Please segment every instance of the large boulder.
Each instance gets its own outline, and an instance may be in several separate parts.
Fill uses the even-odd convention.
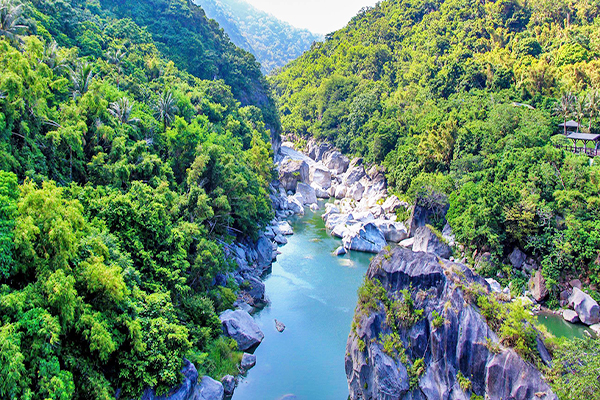
[[[286,159],[281,164],[279,167],[279,181],[286,191],[295,191],[298,182],[309,182],[309,167],[306,161]]]
[[[443,258],[448,259],[452,254],[450,246],[446,242],[444,238],[436,232],[435,232],[428,226],[417,227],[414,237],[414,241],[412,250],[416,252],[420,251],[435,254]]]
[[[204,376],[198,384],[195,389],[193,396],[188,399],[191,400],[222,400],[224,397],[224,390],[223,386],[220,382],[213,379],[208,376]]]
[[[407,238],[408,234],[407,230],[403,223],[399,222],[378,219],[374,221],[376,225],[383,233],[386,240],[390,242],[398,243]]]
[[[254,347],[261,343],[264,337],[263,333],[252,317],[245,311],[241,310],[226,310],[219,316],[222,323],[224,333],[236,341],[240,350],[245,351]]]
[[[322,160],[324,155],[332,149],[332,145],[326,142],[319,143],[313,142],[315,141],[310,141],[307,145],[308,148],[307,155],[314,160],[318,162]]]
[[[240,368],[242,372],[243,373],[248,372],[247,371],[255,366],[256,362],[256,355],[247,353],[244,353],[240,364]]]
[[[221,380],[225,395],[229,396],[233,395],[236,385],[236,379],[234,376],[230,375],[225,375]]]
[[[316,165],[310,168],[310,182],[317,185],[323,189],[326,190],[330,188],[332,183],[331,173],[327,168]]]
[[[257,262],[259,268],[266,269],[271,265],[273,261],[272,250],[272,244],[271,240],[264,236],[261,236],[258,240],[256,246],[257,258]]]
[[[359,224],[352,226],[352,229],[343,237],[343,247],[348,250],[361,251],[363,252],[378,253],[386,246],[386,242],[385,237],[382,231],[378,229],[376,225],[372,223],[368,223],[363,225]]]
[[[445,223],[445,216],[449,208],[449,204],[441,208],[437,207],[427,207],[417,204],[413,208],[408,223],[409,232],[409,236],[414,236],[417,228],[424,226],[428,224],[432,224],[435,220],[439,220],[443,219]]]
[[[546,281],[539,269],[532,277],[529,284],[531,293],[532,293],[534,299],[538,302],[545,300],[549,296],[549,292],[546,286]]]
[[[305,183],[299,182],[296,189],[296,194],[300,194],[302,196],[303,202],[304,205],[308,205],[316,203],[317,201],[316,193],[314,188],[309,185]]]
[[[524,253],[517,247],[515,247],[509,256],[509,260],[513,267],[517,269],[521,269],[527,257],[525,253]]]
[[[342,199],[345,197],[348,190],[347,186],[343,185],[338,185],[340,186],[337,186],[334,197],[337,199]]]
[[[597,302],[593,298],[576,287],[574,287],[571,295],[569,298],[569,304],[576,312],[581,322],[587,325],[593,325],[600,322],[600,308]]]
[[[346,197],[352,199],[356,201],[360,201],[362,199],[365,189],[363,185],[359,182],[357,182],[349,188],[346,194]]]
[[[288,196],[287,200],[288,202],[288,209],[294,213],[295,214],[300,215],[304,215],[304,200],[302,195],[297,193],[298,194],[296,194],[292,196]]]
[[[330,170],[334,171],[338,175],[342,174],[348,169],[349,161],[347,157],[343,155],[338,151],[334,151],[329,153],[328,153],[324,160],[323,159],[323,164]]]
[[[346,185],[346,186],[350,187],[361,180],[362,178],[366,176],[366,174],[363,166],[362,165],[358,165],[349,170],[343,179],[342,184]]]
[[[520,358],[514,350],[503,346],[474,303],[473,297],[466,296],[464,287],[485,288],[487,283],[466,266],[441,259],[431,254],[412,251],[398,247],[378,254],[372,261],[366,275],[367,281],[379,289],[372,288],[360,295],[352,331],[349,336],[346,349],[345,366],[349,389],[349,399],[419,399],[469,399],[475,395],[491,399],[525,399],[554,400],[558,399],[534,365]],[[470,393],[462,391],[458,377],[458,371],[471,382]],[[421,363],[419,375],[408,373],[407,366],[416,365],[417,359]],[[541,342],[543,354],[547,353]],[[412,296],[407,304],[407,295]]]
[[[579,318],[576,312],[572,310],[564,310],[562,314],[564,320],[571,323],[575,323],[579,322]]]

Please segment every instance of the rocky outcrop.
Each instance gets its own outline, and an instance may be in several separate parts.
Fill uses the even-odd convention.
[[[530,280],[530,285],[529,283],[531,293],[534,299],[538,302],[545,300],[549,296],[549,292],[546,286],[546,282],[541,272],[542,271],[537,270]]]
[[[224,334],[234,339],[237,343],[240,350],[245,351],[254,347],[261,343],[264,338],[264,334],[248,313],[243,310],[226,310],[219,316],[222,323]]]
[[[343,242],[343,247],[348,250],[361,251],[363,252],[378,253],[386,246],[386,241],[382,232],[372,223],[368,223],[364,225],[356,225],[350,229],[344,235],[342,240]]]
[[[255,366],[256,362],[256,356],[252,354],[246,353],[244,353],[241,361],[240,368],[243,374]]]
[[[569,298],[569,304],[576,312],[581,322],[587,325],[593,325],[600,322],[600,308],[597,302],[593,298],[576,287],[574,287],[571,295]]]
[[[236,385],[236,379],[234,376],[230,375],[226,375],[221,379],[221,383],[223,387],[224,391],[225,396],[231,396],[234,392]]]
[[[343,174],[348,169],[349,161],[347,157],[343,155],[338,151],[335,151],[328,154],[323,161],[324,165],[329,169],[333,171],[337,175]]]
[[[526,259],[526,254],[521,251],[518,247],[515,247],[509,256],[509,260],[513,267],[517,269],[521,269],[522,266]]]
[[[305,161],[288,159],[283,161],[279,167],[279,180],[285,190],[294,192],[298,182],[309,182],[309,166]]]
[[[223,386],[220,382],[213,379],[207,376],[204,376],[199,383],[193,396],[188,400],[222,400],[224,397],[224,390]]]
[[[416,252],[419,251],[435,254],[443,258],[448,259],[452,253],[450,247],[443,237],[435,232],[428,226],[423,226],[416,229],[412,250]]]
[[[528,399],[553,400],[558,399],[536,368],[519,357],[515,351],[502,345],[464,291],[464,287],[479,287],[483,290],[490,290],[485,280],[463,265],[444,260],[433,254],[413,251],[398,247],[389,252],[382,252],[373,259],[367,273],[368,284],[362,291],[355,314],[354,327],[348,338],[345,363],[351,399],[469,399],[473,394],[491,399]],[[459,373],[463,376],[462,385],[458,378]],[[464,385],[467,378],[470,385]]]
[[[317,198],[316,194],[315,189],[307,184],[300,182],[297,186],[296,191],[296,195],[301,195],[303,205],[308,205],[313,204],[317,202]]]

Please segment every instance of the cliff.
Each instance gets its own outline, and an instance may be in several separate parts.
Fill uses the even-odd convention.
[[[528,315],[519,304],[504,304],[493,296],[486,282],[464,265],[451,262],[430,254],[396,248],[381,253],[372,260],[364,285],[359,291],[359,299],[352,330],[349,336],[345,363],[351,399],[467,399],[471,398],[508,399],[558,399],[534,364],[550,360],[539,334],[528,320]]]

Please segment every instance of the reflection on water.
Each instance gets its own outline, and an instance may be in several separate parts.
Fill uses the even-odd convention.
[[[257,322],[265,334],[265,338],[256,351],[257,363],[240,382],[233,396],[233,400],[276,400],[292,393],[299,400],[346,400],[348,395],[344,364],[345,348],[357,299],[357,290],[362,281],[369,263],[370,254],[353,253],[338,257],[331,253],[342,244],[340,240],[329,236],[320,217],[323,211],[315,213],[308,211],[305,216],[292,222],[295,234],[288,237],[288,244],[279,248],[281,254],[273,265],[272,272],[265,281],[266,291],[270,304],[256,315]],[[275,329],[274,318],[287,325],[282,334]]]

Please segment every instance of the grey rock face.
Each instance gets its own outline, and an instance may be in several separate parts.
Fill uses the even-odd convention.
[[[263,333],[254,320],[246,311],[240,310],[226,310],[219,316],[222,323],[224,333],[236,341],[240,350],[245,351],[261,343],[264,337]]]
[[[326,190],[330,188],[332,183],[331,172],[327,169],[319,166],[315,166],[310,169],[310,179],[311,183],[316,184],[323,189]]]
[[[569,305],[574,309],[582,323],[589,325],[597,324],[600,320],[600,308],[597,302],[588,295],[574,286],[572,295],[569,298]]]
[[[422,206],[417,204],[413,208],[411,215],[408,222],[409,232],[409,236],[414,236],[417,228],[424,226],[431,223],[434,216],[438,214],[438,218],[441,218],[445,216],[449,207],[449,204],[442,210],[439,213],[435,210],[428,208]]]
[[[286,191],[295,191],[298,182],[308,182],[309,178],[309,168],[308,164],[304,161],[296,160],[286,160],[280,165],[279,170],[279,181]]]
[[[192,397],[188,400],[222,400],[224,397],[224,390],[223,386],[220,382],[213,379],[207,376],[203,376],[201,380],[196,387]]]
[[[539,371],[519,357],[515,351],[498,343],[498,337],[488,326],[483,318],[463,294],[462,285],[478,284],[487,287],[485,280],[478,276],[466,266],[441,259],[432,254],[412,251],[398,247],[389,252],[379,254],[372,261],[366,277],[373,282],[378,281],[390,302],[399,299],[403,290],[408,288],[415,308],[423,310],[423,314],[410,324],[391,323],[386,308],[376,301],[376,308],[359,303],[355,316],[355,329],[350,333],[347,344],[345,364],[351,400],[366,399],[467,399],[473,394],[492,399],[532,399],[557,400],[557,397],[546,383]],[[411,363],[423,358],[423,372],[416,385],[411,389],[407,372],[407,365],[402,363],[399,347]],[[457,380],[458,371],[471,380],[472,393],[463,392]],[[383,346],[392,333],[396,335],[394,341],[398,346]],[[492,352],[486,345],[488,340],[497,345],[500,352]],[[434,311],[444,319],[442,324],[436,323]]]
[[[257,255],[257,260],[258,266],[262,268],[266,268],[270,266],[273,260],[272,251],[273,251],[272,247],[272,243],[266,236],[262,236],[258,239],[256,247]]]
[[[312,204],[317,202],[317,199],[315,189],[310,186],[307,184],[301,182],[297,184],[296,193],[301,195],[303,200],[303,204],[305,205]]]
[[[419,251],[435,254],[443,258],[449,258],[451,255],[451,250],[448,244],[442,240],[427,226],[418,227],[414,236],[414,241],[412,249],[416,252]]]
[[[518,247],[515,247],[514,249],[509,256],[509,260],[513,266],[513,267],[517,269],[521,269],[522,266],[526,259],[526,254],[521,251]]]
[[[502,287],[499,282],[498,283],[495,279],[489,278],[487,278],[486,281],[489,285],[493,292],[500,293],[502,292]]]
[[[350,250],[377,253],[381,251],[386,245],[386,241],[383,233],[372,223],[368,223],[364,225],[357,225],[357,229],[354,229],[344,236],[343,241],[343,245],[345,249]]]
[[[329,169],[335,171],[336,175],[342,174],[348,169],[349,161],[347,157],[343,155],[338,151],[334,151],[329,153],[328,153],[323,162],[325,166]]]
[[[408,233],[403,223],[390,221],[386,220],[375,220],[374,222],[377,227],[382,231],[386,240],[390,242],[398,243],[407,238],[408,237]]]
[[[241,369],[243,373],[254,367],[256,363],[256,356],[252,354],[247,353],[243,353],[242,360],[240,365],[240,369]]]
[[[287,201],[288,199],[288,209],[294,213],[295,214],[300,215],[304,215],[303,198],[301,195],[295,195],[293,196],[288,196]]]
[[[221,379],[221,383],[223,387],[225,395],[230,396],[233,394],[236,386],[236,379],[234,376],[230,375],[226,375]]]
[[[346,186],[350,187],[361,180],[361,178],[365,177],[366,175],[364,168],[362,165],[358,165],[360,166],[355,166],[350,169],[347,173],[342,182],[342,184],[346,185]]]
[[[546,286],[546,282],[541,272],[542,271],[537,270],[530,281],[530,289],[533,296],[536,301],[540,302],[544,300],[549,296],[549,292]]]
[[[575,323],[579,322],[579,318],[576,312],[572,310],[564,310],[562,315],[564,320],[571,323]]]

